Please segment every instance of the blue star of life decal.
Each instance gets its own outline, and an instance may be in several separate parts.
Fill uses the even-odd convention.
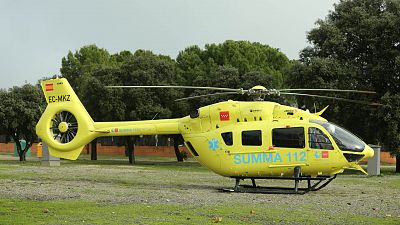
[[[213,137],[211,141],[208,141],[209,145],[209,149],[211,149],[213,151],[217,150],[219,147],[218,142],[219,141],[214,138]]]

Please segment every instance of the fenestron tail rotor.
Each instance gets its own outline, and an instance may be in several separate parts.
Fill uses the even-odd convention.
[[[70,112],[66,111],[62,111],[58,113],[57,113],[51,121],[50,131],[51,131],[53,135],[53,139],[58,142],[63,144],[68,143],[74,139],[78,132],[78,124],[77,120],[74,115]]]

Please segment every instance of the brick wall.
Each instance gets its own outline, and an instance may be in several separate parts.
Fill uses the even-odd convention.
[[[10,153],[14,152],[14,143],[0,143],[0,152],[12,152]],[[35,142],[31,148],[31,153],[36,153],[37,151],[37,145]]]
[[[387,163],[390,164],[395,164],[396,162],[396,158],[391,156],[389,152],[381,152],[380,158],[381,156],[381,162]]]
[[[175,157],[175,152],[173,146],[135,146],[135,155],[142,156],[160,156]],[[98,154],[125,155],[125,146],[103,146],[97,143],[97,148]],[[10,152],[10,153],[14,152],[14,143],[10,143],[6,144],[4,143],[0,143],[0,152]],[[36,143],[31,146],[31,153],[37,154],[37,145]],[[188,157],[192,157],[191,153],[186,149],[183,145],[179,150],[186,152]],[[82,152],[82,154],[88,154],[89,145],[87,145]]]
[[[135,149],[135,155],[142,156],[161,156],[174,157],[175,155],[174,147],[172,146],[135,146],[134,151]],[[97,151],[100,155],[101,154],[125,155],[125,147],[123,146],[103,146],[99,144],[97,144]],[[187,157],[192,157],[191,153],[186,149],[187,148],[183,146],[179,148],[181,152],[184,151],[189,156]],[[89,151],[89,145],[87,145],[83,151],[83,152],[88,153]]]

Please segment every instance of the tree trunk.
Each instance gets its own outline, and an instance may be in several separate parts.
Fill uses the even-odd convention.
[[[21,145],[21,144],[18,137],[14,137],[13,135],[13,139],[15,142],[15,144],[17,148],[17,152],[19,156],[19,161],[26,161],[26,155],[25,157],[26,152],[23,151]]]
[[[97,160],[97,139],[94,139],[91,143],[91,160]]]
[[[19,161],[26,161],[26,154],[31,147],[35,138],[36,137],[25,137],[25,146],[23,150],[21,144],[20,140],[20,136],[16,134],[12,134],[10,131],[7,136],[7,137],[10,136],[14,141],[17,148],[17,152],[19,156]]]
[[[135,164],[134,146],[134,138],[132,137],[128,137],[127,142],[127,150],[129,159],[129,163],[131,164]]]
[[[15,144],[17,148],[17,152],[19,156],[19,161],[26,161],[25,153],[24,155],[22,149],[20,142],[19,141],[15,141]]]
[[[26,155],[29,149],[32,147],[33,141],[24,140],[26,141],[25,143],[25,147],[22,151],[22,146],[21,148],[22,152],[21,150],[22,160],[21,157],[20,155],[20,161],[26,161]]]
[[[26,154],[23,153],[19,155],[19,161],[26,161]]]
[[[29,143],[31,142],[26,141],[26,144],[24,149],[21,148],[23,147],[19,144],[15,144],[17,145],[17,150],[19,157],[19,161],[26,161],[26,154],[31,146],[33,145]]]
[[[28,150],[28,148],[22,149],[22,146],[21,149],[18,149],[19,161],[26,161],[26,154]]]
[[[183,156],[179,150],[179,142],[180,136],[178,135],[173,135],[174,148],[176,156],[178,162],[183,162]]]
[[[400,154],[399,154],[397,155],[396,156],[396,173],[400,173]]]

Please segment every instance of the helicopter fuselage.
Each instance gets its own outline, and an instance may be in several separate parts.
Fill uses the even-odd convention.
[[[201,163],[220,175],[232,177],[259,177],[282,176],[293,176],[293,168],[297,166],[301,167],[302,176],[334,175],[341,172],[346,168],[352,168],[354,163],[362,158],[372,156],[372,150],[366,145],[358,152],[341,150],[330,133],[321,125],[309,121],[320,121],[325,122],[326,120],[317,114],[310,113],[293,107],[281,105],[273,102],[247,102],[227,101],[200,108],[194,116],[182,119],[179,129],[185,140],[185,144],[197,159]],[[345,152],[356,155],[357,160],[349,160],[344,157]]]

